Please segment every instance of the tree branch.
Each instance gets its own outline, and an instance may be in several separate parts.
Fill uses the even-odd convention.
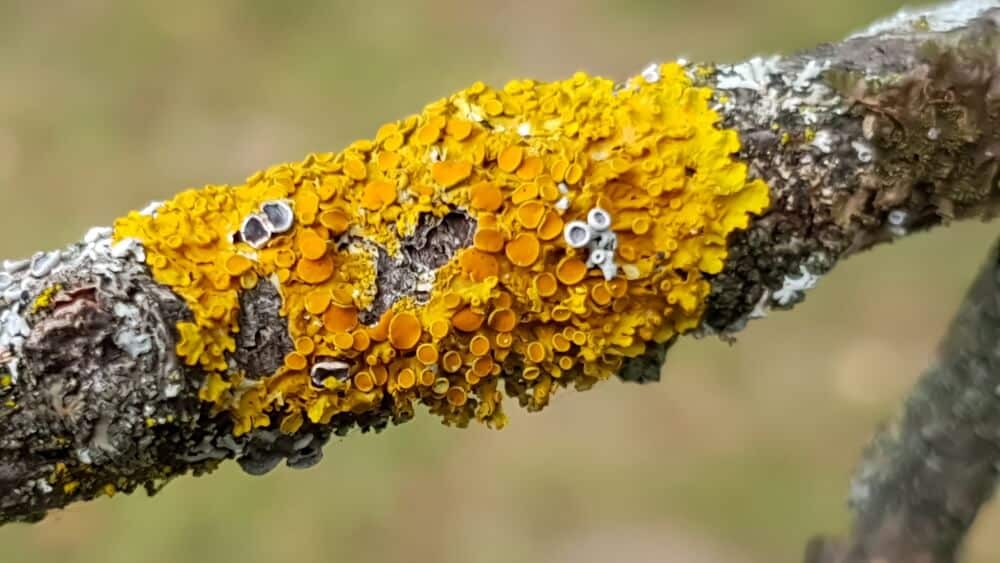
[[[532,411],[542,408],[560,387],[588,388],[613,373],[628,381],[655,381],[669,346],[683,333],[729,337],[771,309],[788,309],[844,256],[956,219],[990,217],[996,208],[1000,150],[999,10],[980,2],[959,1],[921,15],[902,16],[844,41],[798,54],[717,66],[687,63],[655,65],[621,85],[583,75],[555,84],[515,81],[498,91],[478,84],[379,130],[375,140],[262,171],[236,187],[207,186],[121,219],[113,229],[96,229],[68,249],[5,263],[0,271],[0,367],[0,483],[0,522],[36,519],[71,502],[143,487],[152,493],[174,476],[208,471],[234,457],[247,472],[262,474],[283,461],[296,468],[315,464],[331,434],[380,429],[409,419],[417,402],[459,427],[474,419],[502,426],[501,391]]]
[[[1000,359],[996,353],[1000,327],[1000,259],[995,246],[969,291],[939,350],[937,362],[927,370],[911,393],[899,418],[873,440],[855,476],[850,498],[855,515],[854,534],[848,541],[814,540],[808,550],[807,563],[852,563],[903,562],[950,563],[957,560],[959,547],[981,507],[991,498],[996,485],[1000,448],[996,433],[1000,425],[1000,401],[996,401],[1000,379]]]

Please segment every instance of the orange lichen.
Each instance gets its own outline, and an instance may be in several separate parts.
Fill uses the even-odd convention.
[[[427,106],[420,114],[380,127],[372,141],[357,141],[339,153],[323,153],[260,171],[240,186],[213,186],[182,192],[150,214],[133,213],[116,223],[115,239],[134,238],[143,244],[153,277],[185,299],[193,318],[178,323],[177,356],[206,372],[200,398],[231,414],[237,435],[271,425],[292,433],[307,422],[326,424],[339,415],[379,414],[405,420],[419,401],[455,425],[478,419],[500,427],[504,422],[500,387],[531,409],[543,408],[557,388],[573,385],[583,389],[608,377],[652,342],[662,343],[699,325],[712,275],[724,268],[727,237],[770,203],[766,184],[747,180],[747,166],[733,158],[740,146],[736,132],[719,128],[709,89],[693,87],[682,65],[665,64],[654,83],[637,77],[617,87],[612,81],[580,74],[559,82],[512,81],[500,90],[479,83]],[[475,229],[467,248],[460,248],[434,271],[425,302],[404,294],[368,325],[378,289],[375,263],[380,251],[399,259],[401,246],[427,215],[437,217],[463,212]],[[252,381],[233,369],[241,293],[263,283],[277,283],[293,349],[276,372]],[[611,215],[610,235],[617,241],[612,276],[590,267],[586,248],[569,248],[562,231],[597,207]],[[234,235],[246,220],[274,201],[286,202],[294,212],[293,226],[251,246]],[[320,360],[349,364],[350,374],[313,383],[309,372]]]
[[[309,229],[305,229],[300,232],[298,243],[298,247],[301,254],[304,258],[311,260],[318,260],[325,255],[327,248],[327,240],[319,236],[314,230]]]
[[[478,334],[471,339],[469,346],[469,351],[476,356],[483,356],[489,353],[490,347],[489,339],[485,336],[481,334]]]
[[[575,257],[565,257],[556,265],[556,277],[563,285],[574,285],[583,280],[587,272],[587,267],[582,261]]]
[[[515,145],[504,148],[499,155],[497,161],[497,165],[500,170],[504,172],[511,173],[515,172],[521,164],[523,156],[523,148]]]
[[[437,349],[434,345],[427,343],[418,346],[416,357],[423,365],[430,366],[436,364],[439,356]]]
[[[456,329],[463,332],[472,333],[478,330],[483,325],[484,315],[469,308],[465,308],[456,313],[452,319],[452,323]]]
[[[476,248],[484,252],[497,253],[503,249],[505,241],[502,233],[494,228],[483,227],[478,229],[474,236],[473,243]]]
[[[397,191],[396,187],[393,183],[382,180],[376,180],[368,183],[364,188],[361,200],[362,207],[369,210],[377,210],[394,202],[397,197]]]
[[[454,186],[468,178],[472,170],[472,164],[468,161],[446,161],[436,163],[432,165],[432,176],[436,182],[446,189]]]
[[[408,367],[402,369],[396,376],[397,383],[401,389],[410,389],[415,385],[417,380],[416,373],[413,369]]]
[[[389,325],[389,341],[397,350],[408,350],[416,346],[422,333],[422,326],[416,315],[408,311],[402,312],[394,316]]]
[[[488,182],[480,182],[470,188],[470,203],[473,208],[485,211],[492,211],[497,209],[503,204],[503,195],[500,189],[495,184]]]
[[[537,229],[537,234],[539,239],[545,241],[549,241],[554,239],[561,235],[564,227],[564,223],[562,219],[556,211],[549,209],[546,213]]]
[[[521,233],[505,245],[505,253],[510,262],[516,266],[527,267],[532,265],[538,258],[540,251],[540,244],[537,237],[531,233]]]
[[[316,316],[322,315],[327,309],[331,302],[331,295],[329,290],[322,288],[308,292],[305,297],[304,306],[306,311],[310,314]]]
[[[325,256],[316,260],[305,258],[301,259],[297,263],[295,272],[300,279],[307,284],[314,285],[320,284],[326,281],[331,277],[334,267],[333,257]]]
[[[529,230],[537,228],[548,211],[545,204],[536,200],[532,200],[521,204],[517,209],[516,216],[522,227]]]
[[[356,327],[358,323],[358,315],[357,310],[353,307],[344,307],[337,305],[328,307],[323,317],[323,324],[325,329],[331,333],[344,332],[350,331]]]
[[[240,276],[251,268],[253,264],[247,257],[237,254],[227,256],[225,263],[225,271],[231,276]]]
[[[510,332],[517,326],[517,318],[516,313],[510,309],[504,308],[499,308],[491,312],[488,319],[489,325],[491,328],[499,332]]]
[[[335,234],[340,234],[346,231],[350,225],[350,217],[344,211],[337,209],[322,212],[319,218],[320,224],[329,229]]]

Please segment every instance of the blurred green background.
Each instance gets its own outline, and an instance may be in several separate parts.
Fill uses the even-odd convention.
[[[178,480],[152,501],[140,496],[105,499],[52,515],[41,525],[0,528],[0,563],[239,562],[606,562],[739,563],[797,561],[810,534],[845,530],[848,475],[875,426],[889,415],[924,366],[988,246],[993,227],[963,223],[852,259],[825,278],[798,310],[751,324],[734,347],[715,341],[682,341],[671,353],[660,385],[641,387],[609,382],[588,393],[563,393],[541,414],[514,413],[506,431],[445,429],[426,417],[378,436],[354,436],[331,444],[321,466],[300,472],[282,468],[263,478],[247,477],[231,464],[208,478]],[[189,186],[239,181],[260,167],[343,145],[478,79],[500,84],[512,77],[562,78],[579,69],[620,78],[671,56],[732,62],[762,51],[788,50],[837,39],[900,6],[899,0],[618,0],[529,0],[482,2],[465,0],[132,2],[103,0],[5,1],[0,6],[0,254],[9,258],[76,240],[87,228]],[[991,509],[975,529],[969,561],[989,561],[1000,556],[1000,510]]]

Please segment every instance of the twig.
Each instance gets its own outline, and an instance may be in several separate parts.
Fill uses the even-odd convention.
[[[846,541],[818,538],[811,543],[805,563],[952,563],[957,561],[960,546],[981,507],[993,496],[1000,459],[1000,401],[996,400],[1000,389],[1000,357],[997,344],[1000,337],[1000,260],[995,246],[965,298],[939,350],[937,362],[925,372],[909,396],[900,417],[877,436],[866,452],[853,482],[850,498],[855,517],[853,535]]]

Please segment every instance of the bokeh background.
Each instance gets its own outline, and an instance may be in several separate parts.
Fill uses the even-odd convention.
[[[140,495],[101,500],[53,514],[40,525],[0,528],[0,562],[123,563],[389,562],[607,562],[738,563],[799,561],[805,541],[813,533],[845,530],[848,476],[875,426],[888,417],[924,366],[989,244],[994,227],[964,223],[853,258],[823,280],[800,308],[751,324],[734,347],[714,340],[684,340],[671,351],[661,384],[642,387],[609,382],[588,393],[561,393],[544,413],[514,413],[505,431],[446,429],[426,417],[376,436],[352,436],[329,445],[325,462],[307,472],[282,468],[263,478],[247,477],[231,464],[207,478],[178,480],[152,501]],[[147,2],[95,0],[1,1],[0,6],[0,257],[13,257],[76,240],[87,228],[189,186],[240,181],[257,169],[372,135],[380,123],[417,111],[425,103],[481,79],[498,85],[515,76],[557,79],[580,69],[621,78],[654,61],[683,55],[694,60],[736,61],[762,51],[789,50],[834,40],[900,7],[899,0],[517,0],[272,1],[250,0]],[[970,546],[970,562],[995,560],[1000,554],[1000,510],[992,509],[981,519]]]

